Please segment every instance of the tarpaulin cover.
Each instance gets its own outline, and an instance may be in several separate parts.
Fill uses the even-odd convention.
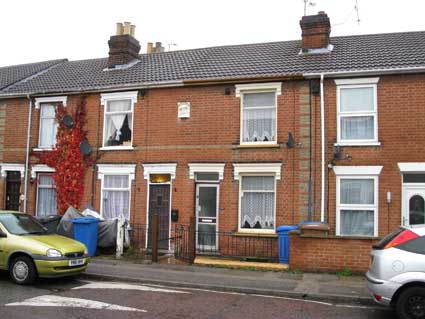
[[[117,220],[116,219],[112,220],[99,221],[98,226],[98,241],[97,246],[103,248],[114,247],[116,246],[117,226]],[[56,233],[70,238],[74,238],[73,230],[73,226],[72,219],[77,218],[85,218],[80,212],[74,208],[75,207],[70,206],[65,213],[60,222],[56,230]],[[92,218],[90,216],[86,218]]]

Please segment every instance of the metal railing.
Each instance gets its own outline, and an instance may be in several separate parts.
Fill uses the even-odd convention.
[[[225,257],[235,258],[243,260],[257,260],[277,262],[278,260],[278,240],[274,237],[267,237],[259,235],[242,235],[232,232],[207,232],[197,231],[196,234],[197,243],[196,252],[199,255],[211,255]]]

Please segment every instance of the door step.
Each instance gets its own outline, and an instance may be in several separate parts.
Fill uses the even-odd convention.
[[[194,264],[202,266],[213,266],[227,268],[246,269],[250,269],[272,271],[284,271],[289,269],[289,264],[283,264],[267,262],[258,262],[242,261],[235,259],[230,259],[211,257],[203,257],[197,256],[194,262]]]

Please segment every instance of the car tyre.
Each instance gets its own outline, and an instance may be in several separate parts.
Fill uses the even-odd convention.
[[[396,309],[399,319],[414,319],[425,318],[425,287],[410,287],[403,291],[400,295],[397,301],[396,305]]]
[[[35,266],[33,261],[30,257],[24,256],[19,256],[12,261],[10,268],[10,275],[13,281],[18,284],[25,285],[31,284],[36,280],[37,274]]]

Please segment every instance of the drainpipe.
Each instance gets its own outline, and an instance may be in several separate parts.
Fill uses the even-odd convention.
[[[325,222],[325,120],[324,111],[325,111],[324,104],[324,75],[322,72],[320,75],[320,113],[321,119],[320,117],[321,123],[321,222]]]
[[[28,185],[28,169],[29,163],[30,135],[31,131],[32,111],[32,100],[29,94],[27,94],[27,99],[29,100],[28,109],[28,122],[27,133],[26,154],[25,166],[24,181],[24,198],[23,209],[24,213],[27,213],[27,205]]]

